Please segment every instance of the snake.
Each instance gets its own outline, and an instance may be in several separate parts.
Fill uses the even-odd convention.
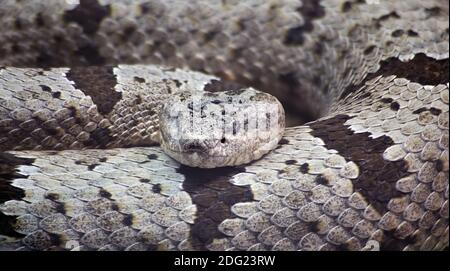
[[[0,250],[138,250],[288,251],[371,250],[442,250],[448,248],[449,234],[448,221],[449,17],[449,1],[349,0],[192,0],[137,0],[60,0],[56,1],[0,0]],[[187,125],[194,120],[204,120],[200,127]]]

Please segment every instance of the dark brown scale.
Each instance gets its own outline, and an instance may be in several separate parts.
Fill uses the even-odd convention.
[[[375,45],[370,45],[372,46],[367,47],[363,52],[364,55],[368,55],[372,53],[374,51],[376,47]]]
[[[160,193],[161,191],[161,184],[158,183],[158,184],[153,185],[152,188],[152,192],[156,193]]]
[[[443,165],[443,161],[439,159],[439,160],[436,161],[435,164],[436,171],[441,172],[442,172],[444,167]]]
[[[347,87],[340,97],[341,99],[346,97],[351,93],[353,93],[360,89],[368,81],[380,75],[386,77],[391,75],[395,75],[399,78],[404,78],[422,85],[433,85],[444,84],[449,81],[449,60],[448,59],[437,60],[422,53],[419,53],[411,60],[404,62],[394,57],[380,62],[380,67],[378,71],[374,73],[369,73],[361,83],[357,85],[351,85]]]
[[[134,78],[134,82],[135,81],[139,83],[145,83],[145,79],[144,78],[135,76]]]
[[[110,5],[103,6],[96,0],[80,0],[80,3],[74,9],[66,11],[63,18],[66,22],[73,22],[79,24],[82,28],[84,33],[91,35],[95,33],[98,29],[102,20],[111,14]]]
[[[390,105],[391,110],[396,111],[398,111],[400,109],[400,105],[396,102],[392,102]]]
[[[0,152],[0,204],[12,200],[20,200],[26,195],[22,189],[15,187],[11,185],[11,181],[17,178],[27,178],[28,176],[23,175],[17,172],[18,167],[22,165],[32,165],[35,159],[25,158],[21,158],[9,153]],[[16,237],[17,238],[22,238],[25,236],[14,231],[13,226],[16,220],[16,216],[7,216],[0,212],[0,235]]]
[[[89,171],[93,171],[95,168],[96,167],[100,164],[90,164],[89,166],[88,164],[88,169]]]
[[[309,164],[307,163],[303,163],[300,167],[300,172],[305,174],[308,173],[309,169]]]
[[[311,0],[309,1],[303,1],[303,5],[296,10],[300,13],[304,19],[304,24],[290,29],[287,32],[284,39],[284,44],[288,45],[297,46],[304,44],[304,34],[307,33],[312,32],[314,27],[313,24],[313,20],[320,18],[325,16],[325,12],[324,8],[320,5],[320,1]]]
[[[416,37],[420,35],[416,32],[412,30],[408,30],[407,32],[408,36],[412,37]]]
[[[192,168],[181,166],[178,172],[185,176],[185,180],[183,183],[183,190],[188,192],[197,208],[197,213],[195,221],[191,228],[191,232],[190,236],[193,246],[197,249],[204,249],[207,244],[211,243],[213,239],[217,239],[226,237],[218,229],[218,225],[226,219],[235,217],[230,210],[231,206],[238,202],[245,202],[254,200],[250,187],[246,186],[240,187],[232,185],[228,179],[232,176],[243,171],[241,168],[228,168],[204,169]]]
[[[66,75],[68,79],[74,82],[74,86],[86,95],[91,97],[93,101],[97,106],[100,114],[106,115],[112,111],[116,103],[122,99],[122,92],[116,92],[114,88],[117,84],[117,80],[113,72],[113,67],[109,67],[91,66],[92,67],[74,68],[70,69]]]
[[[99,194],[100,196],[105,198],[110,199],[112,196],[112,194],[107,191],[103,189],[100,189]]]
[[[319,121],[311,124],[312,135],[320,138],[324,141],[327,149],[335,149],[348,161],[353,161],[358,165],[360,172],[358,178],[352,181],[355,189],[361,193],[370,204],[381,214],[387,212],[387,203],[389,199],[400,196],[400,192],[395,189],[395,182],[399,179],[408,175],[406,162],[403,160],[395,162],[391,162],[384,160],[383,155],[384,151],[395,143],[389,137],[383,136],[376,138],[371,138],[369,133],[354,133],[349,127],[343,124],[351,117],[344,115],[338,115],[328,119]],[[341,136],[333,136],[337,133],[341,133]]]
[[[297,160],[286,160],[285,163],[287,165],[292,165],[297,163]]]
[[[325,177],[321,175],[319,175],[315,178],[315,182],[318,184],[324,185],[328,185],[329,184],[329,180]]]
[[[123,221],[122,221],[125,226],[129,226],[133,225],[133,216],[132,214],[128,214],[124,216]]]
[[[382,22],[387,20],[390,19],[398,19],[401,17],[396,13],[398,12],[393,11],[389,13],[381,16],[381,17],[374,19],[374,23],[377,28],[381,28],[381,26]]]
[[[60,98],[61,96],[61,92],[57,91],[56,92],[52,92],[52,97],[55,98]]]

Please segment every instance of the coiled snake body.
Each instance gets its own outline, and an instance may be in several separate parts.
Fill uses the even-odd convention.
[[[28,1],[0,0],[0,204],[0,248],[11,250],[338,250],[369,250],[375,244],[386,250],[439,250],[448,246],[448,81],[448,1],[295,0],[267,1],[252,0],[134,1],[83,0],[79,1]],[[260,159],[241,166],[212,169],[196,169],[181,165],[165,154],[155,143],[159,124],[157,115],[162,101],[179,91],[194,89],[213,91],[228,87],[231,81],[272,93],[288,108],[313,121],[286,129],[278,147]],[[246,139],[247,148],[256,142]]]

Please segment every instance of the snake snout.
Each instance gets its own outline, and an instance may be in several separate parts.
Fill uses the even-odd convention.
[[[183,140],[179,142],[181,143],[180,144],[182,151],[187,152],[205,152],[207,147],[198,140]]]

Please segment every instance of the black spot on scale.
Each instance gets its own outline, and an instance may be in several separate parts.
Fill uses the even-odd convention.
[[[375,27],[380,28],[381,26],[381,22],[385,21],[389,19],[399,19],[400,17],[397,12],[393,11],[391,12],[383,15],[378,18],[376,18],[374,19],[374,23]]]
[[[55,98],[60,98],[61,96],[61,92],[57,91],[56,92],[52,92],[52,97]]]
[[[415,114],[419,114],[423,112],[428,111],[428,109],[424,107],[420,107],[422,108],[417,109],[411,113]]]
[[[132,214],[129,214],[125,215],[122,221],[124,225],[129,226],[133,225],[133,216]]]
[[[400,29],[398,29],[396,30],[391,33],[392,37],[396,37],[394,38],[400,37],[404,34],[404,30]]]
[[[155,184],[152,186],[152,192],[156,193],[160,193],[162,189],[161,186],[161,184],[159,183]]]
[[[197,212],[195,221],[191,228],[190,238],[195,249],[205,249],[205,246],[210,243],[215,239],[225,238],[226,236],[218,230],[218,225],[226,219],[235,217],[230,210],[231,206],[238,202],[247,202],[253,200],[253,195],[249,186],[235,186],[228,181],[232,176],[243,171],[243,169],[238,167],[229,167],[213,169],[201,169],[182,166],[177,171],[185,176],[185,180],[182,185],[184,190],[191,196],[193,202],[197,207]]]
[[[89,171],[93,171],[99,164],[90,164],[89,166],[88,164],[88,169]]]
[[[151,154],[147,155],[147,158],[151,160],[154,160],[158,158],[158,155],[154,154]]]
[[[179,80],[175,79],[172,81],[175,83],[176,87],[178,87],[179,88],[182,84]]]
[[[52,90],[49,86],[45,85],[39,85],[39,86],[42,90],[43,91],[48,92],[52,92]]]
[[[435,163],[435,167],[436,171],[441,172],[442,172],[444,167],[443,165],[443,161],[439,159],[439,161],[438,159]]]
[[[111,206],[111,210],[115,211],[119,211],[120,209],[117,203],[113,202],[112,202]]]
[[[110,199],[112,196],[112,194],[107,191],[103,189],[100,189],[99,194],[100,196],[105,198]]]
[[[322,175],[318,175],[315,179],[315,182],[318,184],[325,185],[329,185],[329,180],[327,178]]]
[[[416,37],[420,35],[416,32],[410,29],[410,30],[407,31],[408,36],[412,37]]]
[[[432,107],[429,109],[425,107],[420,107],[422,108],[417,109],[411,113],[415,114],[419,114],[423,112],[428,111],[432,114],[436,116],[440,115],[442,112],[441,110],[436,108]]]
[[[286,160],[285,163],[287,165],[292,165],[297,163],[297,160]]]
[[[440,115],[442,112],[442,110],[440,109],[436,109],[438,108],[431,107],[430,110],[431,113],[436,116]]]
[[[431,17],[436,17],[440,15],[441,15],[441,11],[442,11],[440,7],[434,6],[436,7],[426,8],[425,7],[425,12],[427,16],[427,19]]]
[[[138,182],[145,183],[150,183],[150,179],[142,178],[138,180],[140,181]]]
[[[306,227],[307,227],[308,230],[309,228],[309,232],[313,232],[316,233],[320,231],[320,227],[318,226],[320,226],[318,221],[311,221],[313,222],[308,222]]]
[[[57,201],[61,198],[60,197],[58,194],[54,193],[47,193],[44,197],[49,200],[53,201]]]
[[[99,162],[106,162],[107,160],[107,158],[105,157],[103,157],[99,159]]]
[[[57,212],[62,214],[66,214],[66,210],[67,211],[65,206],[64,203],[56,202],[55,203],[55,208]]]
[[[396,102],[392,102],[390,105],[391,110],[396,111],[398,111],[400,109],[400,105]]]
[[[145,83],[146,82],[144,78],[139,77],[135,76],[134,79],[135,82],[141,83]]]
[[[150,13],[151,7],[149,2],[143,2],[145,3],[141,3],[139,6],[142,14],[147,14],[149,11]]]
[[[284,138],[282,138],[279,142],[280,145],[284,145],[289,144],[289,140],[288,140]]]
[[[363,52],[364,55],[368,55],[372,53],[374,51],[376,47],[375,45],[370,45],[372,46],[367,47]]]
[[[308,173],[309,169],[309,164],[307,163],[303,163],[300,167],[300,172],[305,174]]]
[[[395,187],[396,181],[408,175],[406,161],[402,160],[394,162],[384,160],[383,154],[386,149],[394,144],[391,138],[384,136],[376,138],[371,138],[369,133],[354,133],[349,127],[343,124],[352,117],[345,115],[338,115],[331,118],[315,122],[309,125],[312,130],[311,134],[322,139],[328,149],[334,149],[348,161],[352,161],[357,164],[360,172],[356,180],[352,180],[355,190],[359,191],[372,206],[381,214],[385,213],[387,209],[387,203],[391,199],[402,195]]]
[[[352,8],[352,2],[348,1],[344,2],[341,9],[343,13],[350,11]]]

